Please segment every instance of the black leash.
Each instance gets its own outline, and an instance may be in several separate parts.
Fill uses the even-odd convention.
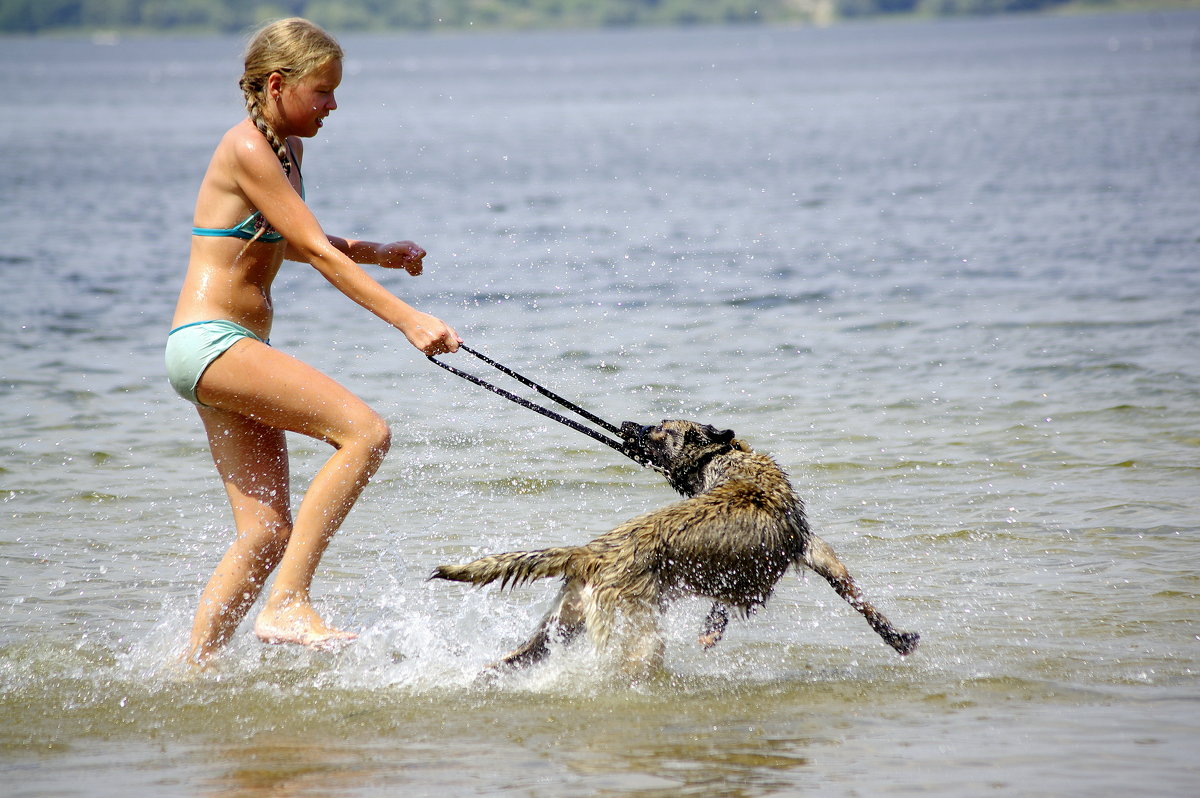
[[[630,447],[618,427],[581,408],[526,377],[461,343],[458,347],[508,376],[513,378],[578,415],[617,436],[615,440],[574,420],[494,385],[473,374],[458,369],[431,356],[427,356],[431,362],[452,373],[520,405],[561,423],[613,448],[643,466],[650,464]]]

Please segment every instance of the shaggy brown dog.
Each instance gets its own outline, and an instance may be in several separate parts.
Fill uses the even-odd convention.
[[[831,547],[809,529],[802,504],[781,468],[768,456],[754,452],[731,432],[688,421],[666,421],[650,428],[628,422],[621,428],[630,450],[646,458],[686,499],[636,518],[584,545],[491,555],[463,565],[440,565],[431,577],[483,585],[500,579],[502,587],[550,577],[564,577],[565,586],[531,638],[491,667],[500,668],[530,665],[546,656],[551,639],[567,641],[585,631],[598,649],[606,645],[622,619],[621,656],[625,670],[637,674],[662,665],[663,645],[656,626],[662,610],[673,599],[691,594],[714,600],[699,640],[703,648],[714,646],[725,630],[729,607],[745,617],[764,604],[789,565],[806,566],[824,577],[885,641],[903,656],[915,650],[920,637],[915,633],[899,631],[867,601]]]

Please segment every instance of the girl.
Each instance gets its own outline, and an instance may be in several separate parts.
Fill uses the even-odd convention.
[[[241,83],[249,116],[225,133],[212,158],[197,195],[190,259],[166,348],[167,370],[174,389],[197,405],[217,468],[231,502],[237,534],[200,596],[186,659],[202,665],[227,642],[275,570],[275,580],[253,627],[261,641],[328,648],[356,637],[325,623],[311,604],[308,590],[323,552],[389,448],[390,430],[382,418],[336,381],[266,343],[272,322],[271,286],[284,258],[310,263],[341,292],[402,332],[417,349],[429,355],[456,351],[461,340],[447,324],[406,304],[379,285],[357,264],[375,264],[420,275],[425,251],[408,240],[384,245],[327,236],[305,203],[301,171],[302,139],[314,136],[337,105],[333,95],[342,78],[342,49],[327,33],[304,19],[285,19],[263,27],[248,44]],[[284,431],[297,432],[329,443],[335,451],[312,480],[293,520],[289,498],[289,470]]]

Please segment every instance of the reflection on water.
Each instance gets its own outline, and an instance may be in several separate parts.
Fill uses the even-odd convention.
[[[0,269],[8,277],[1,316],[0,767],[11,795],[739,795],[1192,794],[1197,776],[1195,573],[1198,419],[1196,230],[1196,14],[845,26],[824,30],[741,29],[419,37],[351,37],[340,111],[307,150],[311,201],[329,231],[367,238],[411,237],[431,252],[425,277],[381,276],[396,292],[453,323],[473,345],[612,421],[687,417],[731,427],[788,469],[819,533],[833,544],[871,598],[900,626],[923,634],[917,654],[901,660],[820,580],[787,575],[769,605],[704,653],[694,642],[707,605],[685,600],[667,613],[667,672],[643,684],[621,684],[584,645],[487,689],[474,681],[480,669],[527,636],[557,587],[537,584],[506,593],[426,582],[433,566],[489,552],[581,542],[674,497],[663,481],[577,434],[440,372],[298,264],[281,273],[274,344],[337,376],[390,419],[394,449],[322,563],[315,597],[333,620],[363,632],[356,646],[334,655],[265,647],[241,632],[213,672],[190,677],[174,667],[201,583],[229,539],[229,514],[193,410],[168,392],[160,352],[184,258],[194,189],[217,136],[237,117],[237,41],[223,39],[131,40],[100,48],[75,40],[10,40],[0,54],[14,85],[3,138]],[[321,445],[296,439],[291,448],[298,493],[327,453]]]

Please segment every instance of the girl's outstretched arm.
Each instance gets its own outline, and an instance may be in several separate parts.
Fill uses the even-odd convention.
[[[253,207],[261,209],[269,222],[287,241],[287,254],[297,260],[309,263],[343,294],[401,331],[414,346],[427,355],[456,351],[460,339],[455,331],[439,319],[417,310],[395,296],[370,276],[324,232],[315,216],[287,180],[274,153],[264,140],[248,135],[236,149],[235,175],[238,185]],[[386,247],[376,248],[359,245],[360,254],[374,253],[379,256]]]
[[[403,269],[413,276],[419,276],[423,271],[423,258],[427,254],[425,250],[411,241],[400,241],[383,244],[374,242],[348,239],[330,235],[329,240],[332,245],[356,263],[378,265],[384,268]],[[294,250],[290,246],[285,256],[296,261]]]

